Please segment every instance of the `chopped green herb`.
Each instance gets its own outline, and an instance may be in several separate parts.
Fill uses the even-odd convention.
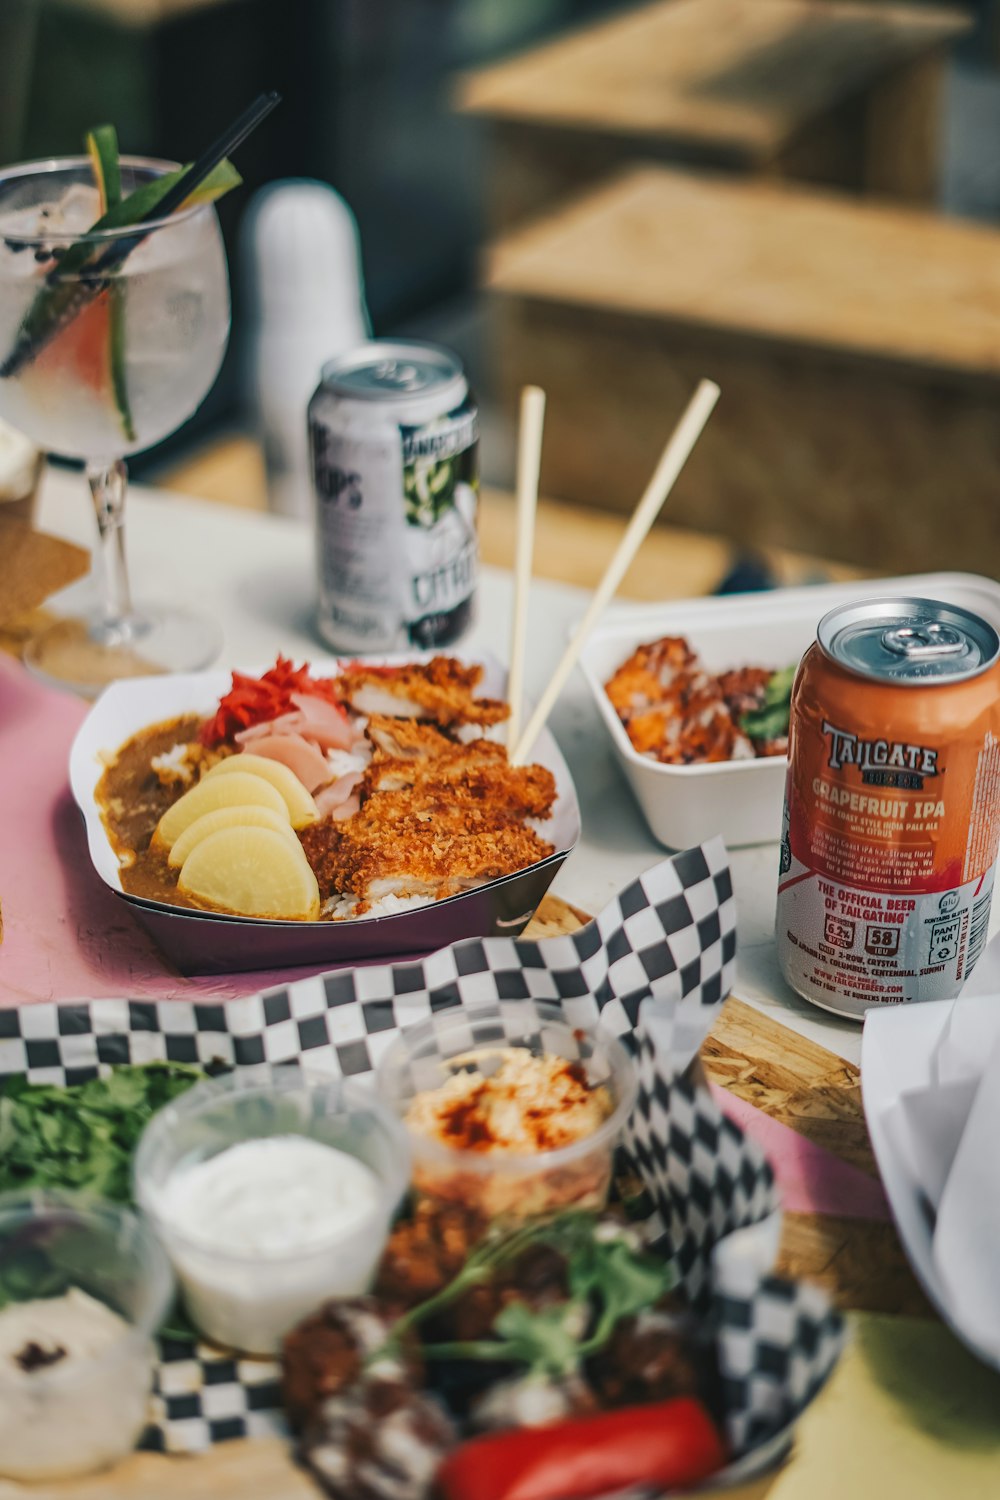
[[[8,1079],[0,1088],[0,1191],[38,1187],[91,1192],[120,1202],[130,1201],[132,1154],[144,1127],[155,1112],[205,1076],[200,1068],[180,1063],[156,1062],[117,1067],[109,1076],[66,1087],[30,1084],[22,1077]]]

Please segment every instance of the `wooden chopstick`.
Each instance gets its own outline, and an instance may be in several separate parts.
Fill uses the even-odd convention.
[[[545,392],[537,386],[525,386],[521,395],[517,461],[517,491],[515,573],[507,697],[510,709],[506,744],[510,750],[517,744],[524,709],[524,662],[526,643],[527,608],[532,569],[535,524],[545,407]]]
[[[697,441],[720,395],[720,387],[708,380],[702,380],[667,444],[646,489],[637,506],[622,539],[593,595],[589,605],[510,757],[512,765],[525,762],[574,667],[597,619],[612,597],[656,518]]]

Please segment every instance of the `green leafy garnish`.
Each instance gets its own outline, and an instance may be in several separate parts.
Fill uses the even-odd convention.
[[[740,720],[740,727],[751,739],[772,739],[787,735],[789,726],[791,692],[796,672],[795,665],[773,672],[766,685],[763,702],[760,706],[743,715]]]
[[[494,1321],[493,1328],[499,1342],[488,1346],[491,1350],[490,1358],[514,1361],[524,1364],[531,1372],[556,1376],[573,1371],[579,1363],[579,1317],[587,1312],[572,1301],[556,1304],[536,1310],[524,1303],[514,1301],[505,1306]]]
[[[155,1112],[205,1076],[200,1068],[182,1063],[158,1062],[117,1067],[109,1076],[66,1087],[30,1084],[22,1078],[11,1078],[0,1088],[0,1191],[39,1187],[89,1192],[121,1202],[131,1201],[131,1157],[144,1127]]]
[[[498,1270],[519,1258],[532,1244],[549,1246],[565,1258],[568,1297],[536,1310],[519,1301],[508,1302],[495,1317],[492,1339],[423,1345],[422,1354],[431,1359],[462,1358],[519,1363],[527,1374],[557,1378],[571,1374],[608,1342],[618,1322],[658,1303],[676,1281],[666,1262],[634,1249],[624,1228],[617,1234],[588,1215],[574,1211],[503,1235],[490,1237],[474,1250],[462,1270],[446,1287],[405,1314],[392,1329],[393,1343],[474,1287],[492,1279]]]

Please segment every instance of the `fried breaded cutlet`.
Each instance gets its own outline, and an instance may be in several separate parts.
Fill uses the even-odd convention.
[[[438,899],[527,867],[551,855],[555,847],[501,807],[482,802],[462,785],[441,785],[376,794],[356,814],[340,823],[337,839],[324,861],[324,872],[332,889],[369,902],[390,894]]]
[[[475,697],[474,692],[484,673],[481,666],[465,667],[454,658],[439,656],[426,663],[413,663],[395,667],[381,667],[355,663],[344,671],[338,680],[338,693],[357,713],[429,720],[443,728],[465,724],[488,726],[501,722],[509,716],[509,706],[502,701]]]
[[[484,804],[499,818],[548,818],[556,795],[555,779],[551,771],[541,765],[511,766],[507,761],[505,748],[490,741],[479,740],[469,745],[450,745],[440,754],[419,760],[391,758],[377,751],[361,783],[362,804],[375,793],[411,791],[431,795],[440,794],[444,801],[452,802],[458,793]]]
[[[395,718],[380,714],[369,714],[365,732],[376,753],[381,752],[388,758],[402,760],[430,758],[449,751],[456,743],[434,725],[410,718]]]

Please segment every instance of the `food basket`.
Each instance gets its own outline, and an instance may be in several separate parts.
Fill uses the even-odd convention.
[[[445,1008],[493,999],[520,1013],[535,1000],[557,1001],[573,1026],[607,1028],[624,1042],[636,1061],[640,1092],[622,1144],[654,1205],[648,1228],[658,1250],[671,1261],[687,1299],[713,1328],[724,1396],[725,1431],[734,1458],[721,1480],[740,1478],[771,1461],[789,1439],[790,1428],[833,1369],[843,1341],[842,1322],[821,1290],[774,1276],[781,1213],[772,1170],[758,1149],[691,1078],[690,1066],[728,992],[735,967],[736,918],[725,846],[718,839],[654,866],[577,933],[534,942],[499,936],[465,941],[415,963],[338,971],[223,1005],[105,1001],[0,1011],[0,1073],[50,1083],[81,1081],[107,1064],[158,1059],[223,1064],[262,1073],[292,1059],[337,1076],[368,1077],[401,1029]],[[237,1437],[284,1431],[277,1367],[265,1362],[239,1360],[193,1342],[163,1340],[146,1447],[182,1454]]]
[[[143,727],[187,714],[210,714],[230,685],[228,672],[216,672],[127,679],[115,683],[97,700],[78,731],[69,757],[72,792],[85,820],[91,861],[98,876],[120,897],[166,955],[183,974],[233,973],[298,965],[335,964],[422,953],[469,937],[519,933],[527,924],[580,835],[580,811],[571,774],[552,736],[546,730],[539,738],[534,758],[553,771],[558,794],[551,818],[540,826],[556,852],[530,867],[422,908],[377,917],[330,922],[273,921],[208,913],[141,899],[122,893],[118,857],[109,840],[94,796],[106,756]],[[484,656],[481,692],[503,698],[507,674],[495,659]],[[342,664],[333,658],[310,663],[316,675],[334,675]],[[428,658],[426,654],[382,659],[389,665]]]

